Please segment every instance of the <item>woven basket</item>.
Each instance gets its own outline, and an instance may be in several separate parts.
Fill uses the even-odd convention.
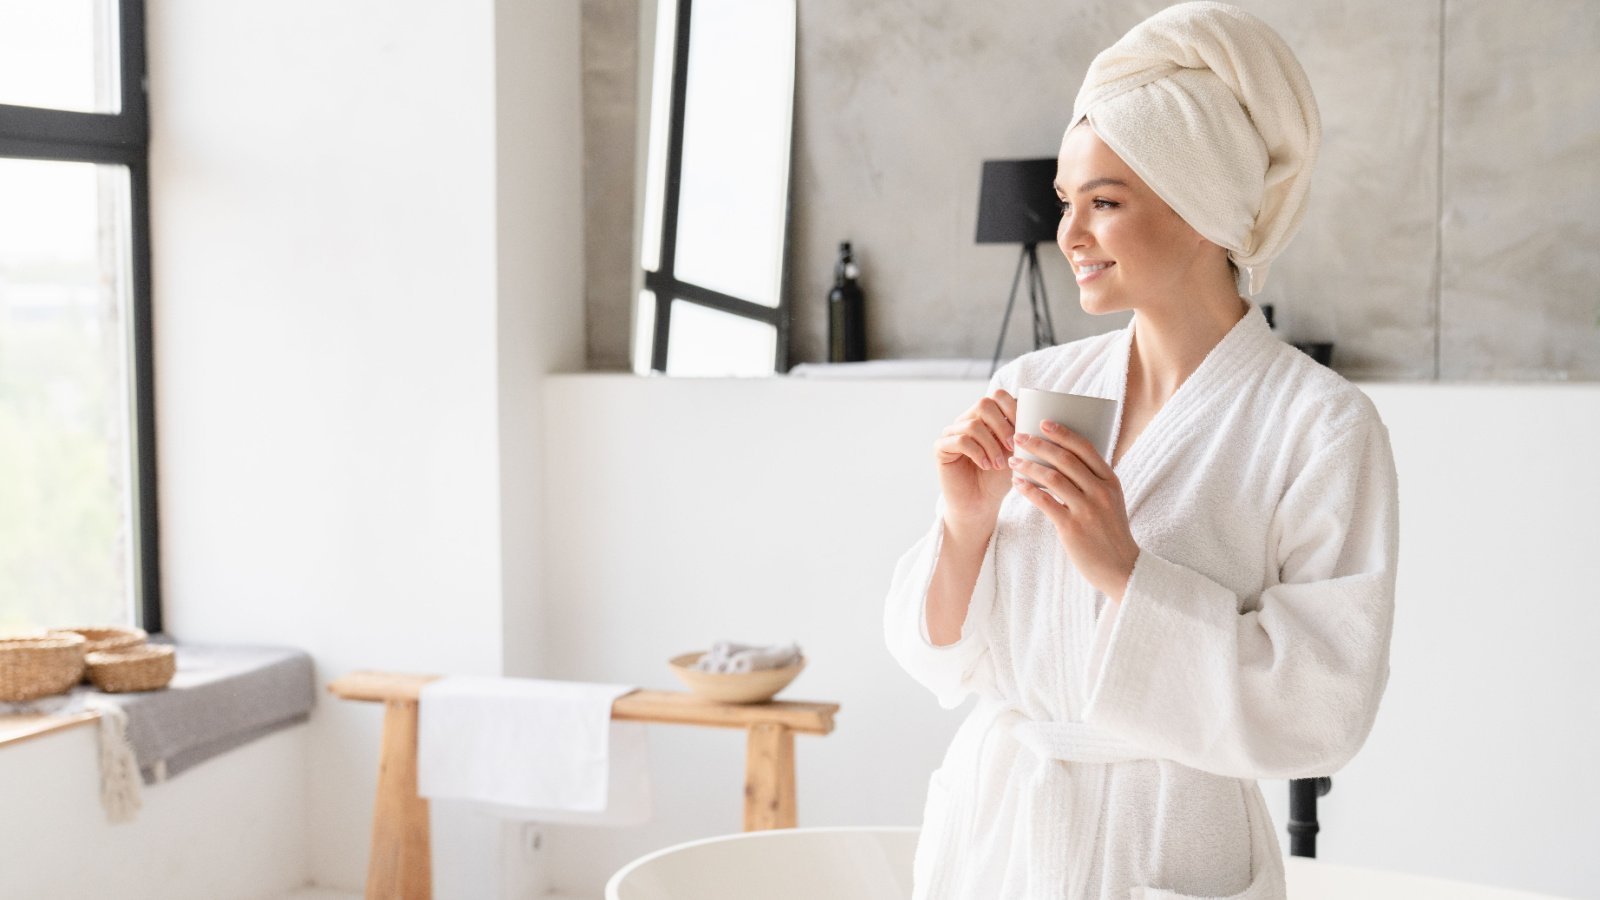
[[[145,645],[125,650],[96,652],[88,655],[87,660],[89,679],[99,690],[109,693],[118,693],[156,690],[168,686],[176,671],[175,649],[169,645]]]
[[[0,702],[19,702],[68,691],[83,678],[86,638],[77,634],[47,634],[37,636],[0,638]]]
[[[84,637],[88,642],[85,648],[85,654],[128,649],[142,645],[146,642],[148,635],[142,628],[96,626],[90,627],[52,628],[50,633],[75,633]]]

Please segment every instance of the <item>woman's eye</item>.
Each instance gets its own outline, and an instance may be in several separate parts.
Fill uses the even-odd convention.
[[[1119,207],[1119,203],[1102,198],[1096,198],[1093,202],[1095,209],[1113,209]],[[1064,200],[1058,200],[1060,212],[1064,215],[1068,214],[1071,209],[1071,202]]]

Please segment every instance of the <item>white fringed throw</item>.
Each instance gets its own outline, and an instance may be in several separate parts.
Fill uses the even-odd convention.
[[[99,754],[101,785],[101,802],[109,821],[115,824],[133,821],[142,805],[141,777],[132,746],[127,737],[128,714],[116,703],[98,696],[90,695],[84,704],[99,713]]]

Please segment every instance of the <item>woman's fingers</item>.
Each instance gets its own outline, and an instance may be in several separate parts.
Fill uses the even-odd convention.
[[[1014,449],[1013,439],[1015,431],[1013,423],[1015,413],[1014,408],[1008,414],[1003,404],[996,397],[986,397],[978,403],[974,410],[978,418],[1005,449],[1003,456],[1009,456]]]
[[[1031,466],[1062,478],[1071,484],[1074,493],[1082,493],[1090,490],[1098,480],[1086,463],[1071,450],[1034,435],[1019,434],[1017,437],[1019,452],[1028,454],[1043,462],[1031,462],[1019,455],[1013,458],[1013,464],[1021,462],[1022,466],[1016,469],[1036,482],[1044,483],[1041,479],[1028,473],[1035,471]]]
[[[964,455],[982,470],[1004,470],[1014,449],[1016,401],[1010,394],[998,388],[991,396],[984,397],[944,431],[934,447],[940,463],[949,463]]]
[[[992,435],[988,434],[985,428],[959,424],[946,430],[945,435],[935,444],[942,463],[954,462],[957,457],[965,456],[981,469],[990,470],[1004,468],[1004,456]]]
[[[1089,440],[1082,435],[1055,422],[1047,420],[1042,424],[1048,439],[1072,451],[1096,477],[1105,480],[1111,480],[1115,477],[1112,469]]]
[[[1010,433],[1015,431],[1015,423],[1017,416],[1017,399],[1003,389],[997,389],[990,397],[998,404],[1010,429]]]
[[[1020,482],[1019,487],[1032,487],[1043,490],[1056,504],[1071,508],[1083,494],[1083,488],[1052,466],[1025,459],[1019,456],[1013,458],[1010,464],[1014,475],[1014,482]]]
[[[997,389],[992,395],[1006,407],[1008,416],[1014,421],[1017,404],[1017,399],[1011,394],[1003,389]]]
[[[1099,482],[1115,481],[1115,475],[1092,445],[1080,435],[1050,422],[1045,422],[1046,436],[1019,434],[1016,442],[1026,452],[1042,460],[1073,480],[1082,490],[1089,491]]]
[[[1069,508],[1063,505],[1049,492],[1019,477],[1014,477],[1012,484],[1017,493],[1039,510],[1059,529],[1065,526],[1071,515]]]

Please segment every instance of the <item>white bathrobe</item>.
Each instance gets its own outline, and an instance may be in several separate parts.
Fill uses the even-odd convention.
[[[1111,603],[1076,572],[1046,517],[1014,492],[1005,497],[958,642],[935,647],[926,634],[925,599],[943,536],[940,518],[897,565],[886,606],[886,638],[894,658],[947,709],[978,697],[930,782],[916,859],[915,897],[933,900],[1211,898],[1283,899],[1285,892],[1281,849],[1256,780],[1331,775],[1351,759],[1368,736],[1387,680],[1397,548],[1397,484],[1386,430],[1367,396],[1274,335],[1254,304],[1156,415],[1116,467],[1140,553],[1122,603]],[[1030,387],[1115,398],[1120,420],[1133,323],[1129,328],[1025,355],[997,373],[992,387]]]

